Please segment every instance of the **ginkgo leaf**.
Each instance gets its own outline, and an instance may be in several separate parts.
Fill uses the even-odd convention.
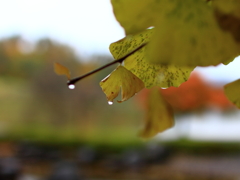
[[[124,67],[129,70],[144,82],[145,87],[149,88],[153,86],[166,87],[174,86],[177,87],[182,83],[187,80],[194,67],[180,67],[173,65],[150,64],[146,58],[146,48],[144,47],[125,59],[124,63]],[[125,38],[110,45],[110,50],[112,54],[115,59],[119,59],[143,44],[148,43],[151,39],[154,29],[150,29],[134,35],[130,35]]]
[[[240,43],[240,1],[238,0],[230,0],[226,1],[222,0],[214,0],[212,4],[215,11],[215,17],[218,23],[220,28],[224,31],[228,32],[229,34],[230,32],[234,39],[234,40]]]
[[[240,18],[240,1],[238,0],[215,0],[212,2],[212,6],[220,11],[225,14],[231,14],[239,18]]]
[[[173,112],[170,106],[166,103],[162,97],[161,93],[160,93],[159,89],[155,88],[153,88],[149,95],[148,104],[147,114],[146,117],[143,130],[140,133],[140,137],[146,138],[150,138],[161,132],[170,128],[173,126],[174,126],[174,119]]]
[[[103,91],[106,95],[109,102],[113,102],[113,101],[118,95],[121,90],[121,101],[117,101],[120,102],[125,101],[133,96],[137,93],[144,88],[144,83],[137,77],[129,71],[122,66],[120,65],[108,76],[100,82],[100,85]]]
[[[173,86],[177,87],[183,83],[183,82],[187,81],[190,75],[194,68],[188,67],[181,67],[173,65],[152,64],[147,61],[146,58],[145,53],[146,49],[145,47],[140,50],[131,56],[127,58],[124,62],[124,66],[143,81],[145,83],[145,87],[148,88],[155,86],[163,87],[165,88]]]
[[[240,46],[235,39],[240,41],[240,37],[239,33],[240,25],[231,25],[231,28],[226,30],[222,27],[228,27],[228,25],[222,25],[222,20],[218,23],[219,19],[215,17],[215,9],[203,0],[186,0],[182,1],[176,0],[169,1],[143,0],[112,0],[113,9],[116,17],[120,24],[124,27],[126,34],[135,34],[145,30],[147,27],[155,27],[155,31],[147,49],[148,61],[152,63],[163,64],[172,64],[180,66],[202,66],[217,65],[221,63],[227,64],[240,54]],[[228,3],[230,7],[232,3]],[[224,11],[229,11],[228,8]]]
[[[228,84],[224,86],[224,90],[225,94],[229,100],[239,108],[240,108],[240,79],[237,80]]]
[[[161,64],[172,64],[182,66],[202,66],[217,65],[230,59],[234,59],[240,52],[240,47],[234,39],[231,34],[226,31],[223,31],[219,26],[214,16],[213,9],[208,6],[203,0],[185,0],[175,2],[175,7],[170,11],[164,10],[163,15],[157,17],[157,21],[155,25],[155,31],[147,49],[148,56],[150,62]],[[172,6],[172,2],[168,1],[164,1],[164,7]]]
[[[159,10],[160,2],[161,1],[149,0],[111,0],[112,5],[115,16],[118,21],[125,30],[126,35],[130,34],[134,34],[142,31],[150,27],[154,24],[157,14]]]
[[[54,63],[54,70],[56,74],[61,75],[65,75],[69,80],[70,78],[70,71],[68,70],[69,69],[64,66],[58,63]]]
[[[110,44],[109,49],[112,54],[112,55],[114,58],[115,59],[119,59],[123,57],[136,49],[142,45],[149,42],[151,39],[152,35],[154,31],[154,27],[153,29],[148,29],[134,35],[129,35],[122,39],[116,42]]]

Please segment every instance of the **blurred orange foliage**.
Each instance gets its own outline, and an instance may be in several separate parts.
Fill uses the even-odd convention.
[[[234,106],[227,98],[224,93],[223,88],[216,86],[213,84],[208,83],[201,77],[199,73],[195,72],[193,72],[190,77],[189,80],[184,83],[183,83],[178,87],[170,87],[166,89],[160,89],[164,99],[170,104],[175,111],[175,112],[196,111],[203,110],[211,108],[217,108],[223,111],[226,110],[234,108]],[[140,95],[138,99],[142,102],[144,102],[148,95],[149,90],[144,90]]]

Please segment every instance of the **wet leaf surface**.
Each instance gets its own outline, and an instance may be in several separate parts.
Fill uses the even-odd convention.
[[[117,102],[120,102],[125,101],[133,96],[137,93],[144,88],[144,83],[137,77],[125,68],[124,67],[120,65],[108,76],[100,82],[100,85],[103,91],[106,95],[109,102],[113,102],[113,100],[117,97],[121,90],[121,100]]]

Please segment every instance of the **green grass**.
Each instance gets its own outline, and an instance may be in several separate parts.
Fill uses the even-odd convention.
[[[106,146],[115,148],[121,147],[125,147],[131,145],[137,145],[142,144],[142,140],[136,136],[137,131],[133,131],[133,129],[124,127],[119,128],[115,127],[104,128],[92,127],[91,129],[87,128],[81,128],[74,126],[57,127],[51,126],[44,124],[33,124],[31,125],[22,125],[24,126],[19,125],[15,128],[6,136],[9,140],[16,141],[20,141],[24,139],[29,141],[36,142],[43,144],[58,145],[74,145],[87,144],[93,146]]]
[[[91,105],[92,110],[91,116],[88,117],[82,116],[77,107],[75,107],[77,116],[75,119],[70,119],[71,113],[65,123],[57,123],[57,121],[51,121],[54,114],[59,112],[52,112],[42,101],[32,93],[29,82],[20,79],[8,78],[0,78],[0,103],[1,113],[0,124],[6,124],[6,128],[0,134],[4,134],[0,138],[15,141],[27,140],[47,144],[89,144],[98,146],[102,146],[102,145],[119,147],[131,144],[138,144],[142,142],[137,136],[137,127],[133,126],[134,122],[140,118],[136,118],[136,109],[129,101],[124,104],[117,104],[114,106],[108,106],[106,101],[106,107],[101,107],[102,102],[98,104]]]
[[[225,153],[231,154],[232,153],[239,153],[240,149],[240,143],[238,142],[222,142],[202,141],[194,141],[186,139],[181,139],[179,140],[166,142],[162,142],[162,144],[176,151],[181,152],[197,154],[213,154],[215,155]]]

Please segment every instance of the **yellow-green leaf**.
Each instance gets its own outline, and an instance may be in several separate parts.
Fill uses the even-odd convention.
[[[212,6],[223,13],[227,15],[230,14],[231,14],[239,18],[240,18],[240,1],[238,0],[215,0],[212,2]]]
[[[142,45],[149,42],[151,39],[152,35],[154,31],[154,29],[148,29],[134,35],[129,35],[122,39],[118,41],[111,44],[110,45],[109,49],[112,54],[114,58],[115,59],[119,59],[130,53]]]
[[[144,47],[127,58],[124,62],[124,67],[129,70],[144,82],[145,87],[149,88],[153,86],[166,87],[174,86],[177,87],[182,83],[186,81],[194,67],[181,67],[173,65],[150,64],[146,58],[146,48]],[[130,35],[125,38],[110,45],[110,50],[114,58],[118,59],[128,54],[138,47],[145,43],[148,43],[151,39],[154,29],[150,29],[134,35]]]
[[[161,94],[160,93],[159,89],[155,88],[149,93],[148,106],[147,113],[145,121],[143,130],[140,132],[140,136],[144,138],[150,138],[161,132],[162,132],[174,126],[174,119],[173,112],[171,108],[163,99]]]
[[[240,43],[240,1],[238,0],[230,0],[226,1],[222,0],[214,0],[213,2],[213,6],[215,14],[216,21],[217,21],[220,28],[224,31],[225,31],[229,33],[233,36],[234,40]]]
[[[177,87],[183,83],[183,82],[187,81],[190,75],[190,74],[194,68],[188,67],[181,67],[173,65],[172,65],[150,64],[146,59],[145,53],[146,49],[145,47],[140,50],[131,56],[127,58],[124,62],[124,66],[143,81],[145,83],[145,87],[148,88],[155,86],[163,87],[165,88],[173,86]]]
[[[61,75],[65,75],[69,80],[70,78],[70,71],[68,70],[69,69],[64,66],[58,63],[54,63],[54,70],[56,74]]]
[[[240,79],[237,80],[228,84],[224,86],[224,90],[225,94],[231,102],[237,106],[239,109],[240,107]]]
[[[221,15],[220,19],[215,13],[216,8],[221,9],[225,12],[232,12],[236,18],[240,14],[238,10],[239,8],[237,0],[230,0],[225,8],[224,6],[225,0],[216,0],[215,6],[210,6],[204,0],[186,0],[182,1],[176,0],[168,1],[158,0],[160,1],[150,0],[112,0],[113,9],[116,17],[120,24],[125,28],[126,34],[134,34],[144,30],[149,27],[153,26],[156,27],[154,35],[147,51],[149,57],[148,61],[159,64],[172,64],[180,66],[202,66],[217,65],[221,63],[227,64],[237,56],[239,55],[240,49],[239,41],[240,43],[239,26],[240,22],[235,24],[238,20],[230,18],[231,22],[223,20]],[[233,6],[236,2],[236,7]]]
[[[112,73],[100,82],[100,85],[103,91],[106,95],[109,102],[113,102],[113,101],[118,95],[121,90],[121,101],[117,101],[120,102],[125,101],[133,96],[137,93],[144,88],[144,83],[137,77],[129,71],[122,66],[118,66]]]
[[[175,8],[170,9],[170,11],[165,10],[163,15],[157,17],[157,21],[155,25],[155,31],[147,50],[149,61],[158,64],[172,64],[182,66],[202,66],[217,65],[230,59],[234,59],[240,52],[240,46],[234,39],[231,34],[226,31],[223,31],[219,26],[214,16],[213,9],[207,5],[203,0],[185,0],[175,2]],[[164,7],[172,6],[172,1],[164,1]]]
[[[153,26],[155,20],[158,12],[159,11],[160,1],[150,0],[111,0],[112,5],[115,16],[118,21],[125,30],[126,35],[130,34],[134,34],[142,31],[149,27]]]

